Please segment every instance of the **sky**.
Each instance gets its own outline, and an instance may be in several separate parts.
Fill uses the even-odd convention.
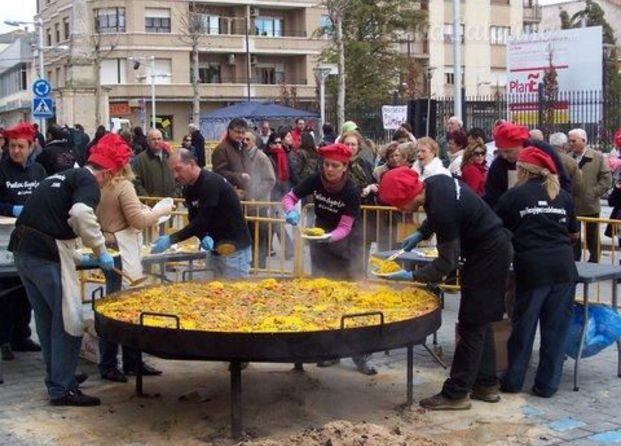
[[[0,34],[13,30],[16,28],[4,24],[4,20],[11,20],[32,21],[34,16],[36,13],[36,0],[21,0],[17,1],[13,0],[0,0],[2,4],[0,8]]]

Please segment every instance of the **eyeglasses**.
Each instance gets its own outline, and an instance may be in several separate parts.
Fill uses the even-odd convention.
[[[477,156],[485,156],[486,152],[478,151],[476,151],[472,153],[474,154],[472,155]]]

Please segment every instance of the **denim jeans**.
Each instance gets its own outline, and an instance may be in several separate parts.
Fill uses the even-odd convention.
[[[541,333],[540,357],[535,379],[534,386],[539,394],[549,397],[555,393],[559,386],[566,349],[567,338],[573,314],[572,308],[575,290],[575,283],[566,283],[524,290],[516,289],[515,300],[512,321],[512,332],[508,341],[508,368],[502,382],[503,389],[514,392],[521,391],[531,355],[536,331],[539,322]]]
[[[210,261],[214,268],[215,277],[232,278],[245,278],[249,276],[251,260],[251,246],[237,251],[227,256],[213,255],[210,256]]]
[[[118,368],[118,344],[109,341],[100,337],[99,342],[100,362],[99,360],[98,369],[102,375],[111,370]],[[106,279],[106,296],[122,289],[122,277],[114,271],[104,271],[104,275]],[[123,365],[124,369],[136,369],[137,355],[137,351],[127,347],[123,346],[122,351]],[[115,267],[122,270],[122,261],[120,255],[115,258]]]
[[[79,359],[79,354],[82,338],[69,335],[64,329],[62,313],[62,289],[60,267],[60,263],[47,260],[22,253],[14,253],[16,267],[26,289],[27,295],[34,312],[36,327],[46,367],[46,375],[45,382],[51,399],[62,398],[70,391],[78,387],[75,374]]]

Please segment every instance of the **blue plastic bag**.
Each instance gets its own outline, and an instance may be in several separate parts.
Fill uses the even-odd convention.
[[[589,307],[589,317],[582,354],[583,358],[592,356],[616,342],[621,335],[621,314],[616,313],[610,306],[591,304]],[[584,322],[584,306],[579,304],[574,304],[574,314],[568,335],[567,354],[575,360],[579,347],[581,330]]]

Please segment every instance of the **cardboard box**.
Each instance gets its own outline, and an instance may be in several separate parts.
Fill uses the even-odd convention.
[[[504,319],[492,323],[492,327],[496,356],[496,369],[497,373],[504,372],[508,366],[508,361],[507,342],[511,333],[511,321],[508,319]],[[457,332],[457,323],[455,326],[455,342],[459,342],[459,336]]]

